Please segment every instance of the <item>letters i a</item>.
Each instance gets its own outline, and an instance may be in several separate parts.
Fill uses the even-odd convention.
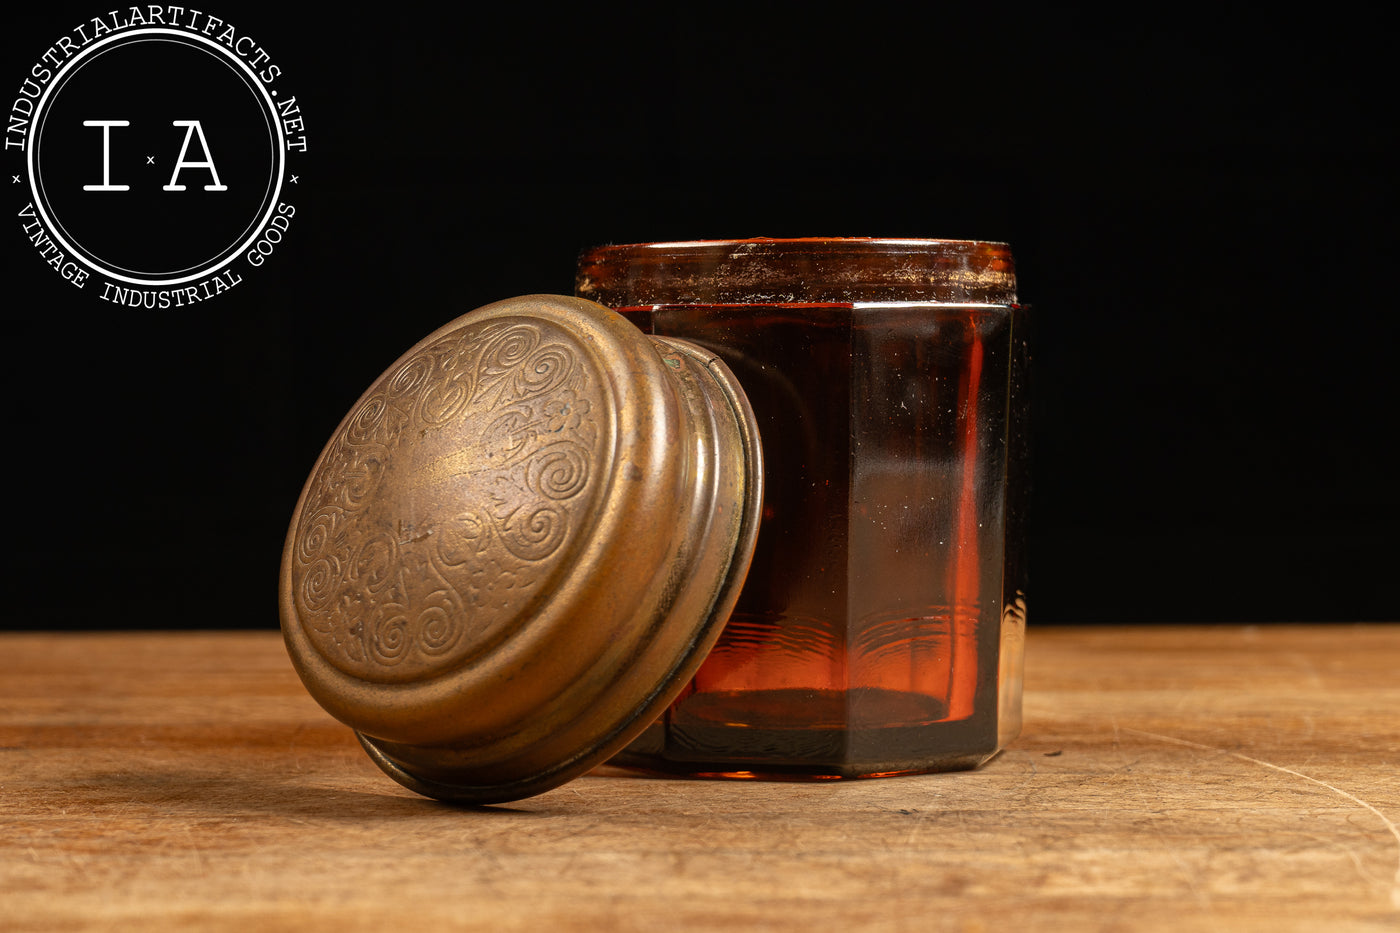
[[[212,178],[212,183],[202,186],[205,191],[228,191],[227,187],[221,183],[201,125],[199,120],[174,120],[171,125],[186,128],[185,136],[169,183],[163,186],[163,191],[185,191],[187,186],[178,183],[180,171],[184,168],[207,168]],[[112,185],[110,171],[111,127],[128,127],[131,122],[124,120],[85,120],[82,125],[102,127],[103,137],[103,164],[102,183],[98,185],[83,185],[83,191],[129,191],[130,185]],[[191,140],[196,134],[204,157],[204,161],[187,161],[186,157]]]

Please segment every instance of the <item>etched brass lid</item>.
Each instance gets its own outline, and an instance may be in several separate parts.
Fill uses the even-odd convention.
[[[372,385],[341,423],[313,467],[294,514],[281,561],[280,606],[284,637],[294,665],[311,694],[333,716],[355,729],[371,757],[396,780],[429,797],[474,803],[504,802],[545,791],[606,760],[645,728],[673,699],[709,651],[731,610],[751,558],[761,499],[761,450],[749,403],[724,363],[695,345],[645,335],[619,315],[588,300],[530,295],[492,304],[454,320],[415,345]]]

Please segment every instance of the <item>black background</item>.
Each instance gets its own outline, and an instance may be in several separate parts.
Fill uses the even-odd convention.
[[[791,15],[709,5],[447,15],[391,6],[290,15],[229,1],[212,11],[264,45],[305,114],[309,147],[298,182],[283,194],[298,210],[287,243],[229,294],[185,310],[133,311],[72,288],[44,265],[12,216],[1,236],[9,393],[6,628],[275,627],[280,545],[302,482],[330,431],[368,383],[419,337],[470,308],[519,293],[571,291],[575,255],[595,243],[766,235],[938,236],[1008,240],[1018,256],[1021,298],[1036,309],[1035,469],[1031,623],[1364,620],[1400,618],[1393,571],[1400,506],[1390,451],[1394,408],[1391,214],[1395,198],[1395,118],[1383,30],[1360,19],[1094,17],[1041,8],[1029,13],[919,5],[899,14],[795,6]],[[0,80],[12,93],[49,43],[104,7],[57,4],[6,22]]]

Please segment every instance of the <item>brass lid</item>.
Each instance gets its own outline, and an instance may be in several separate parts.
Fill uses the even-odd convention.
[[[644,729],[674,698],[707,654],[732,609],[751,557],[761,499],[761,454],[753,413],[732,374],[714,355],[687,343],[648,336],[602,305],[569,297],[529,296],[495,303],[458,318],[420,341],[371,386],[336,430],[311,472],[295,511],[283,553],[280,587],[281,626],[292,661],[311,694],[333,716],[355,729],[372,758],[396,780],[429,797],[474,803],[504,802],[548,790],[606,760]]]

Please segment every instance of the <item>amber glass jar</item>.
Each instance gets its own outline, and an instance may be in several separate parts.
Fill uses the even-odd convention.
[[[757,416],[765,460],[765,499],[753,566],[719,642],[670,709],[615,761],[632,766],[699,775],[857,777],[976,767],[1019,733],[1025,585],[1027,314],[1017,303],[1013,259],[1006,244],[975,241],[825,238],[650,243],[596,248],[580,257],[576,294],[619,310],[646,333],[685,339],[717,353],[736,374]]]

